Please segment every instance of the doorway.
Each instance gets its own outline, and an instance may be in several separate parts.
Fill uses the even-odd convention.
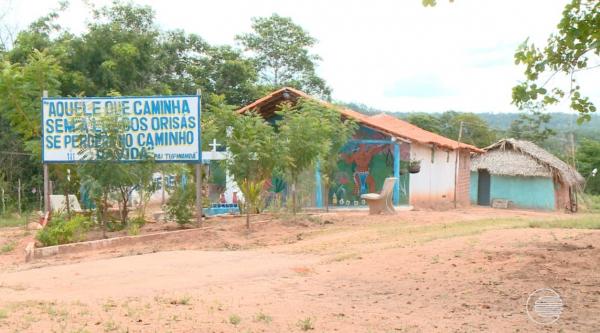
[[[489,171],[486,169],[478,169],[478,190],[477,203],[478,205],[489,206],[490,204],[490,197],[491,183]]]

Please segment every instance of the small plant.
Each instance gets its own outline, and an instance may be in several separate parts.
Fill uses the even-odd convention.
[[[255,316],[254,320],[257,322],[263,322],[268,324],[269,323],[272,321],[272,317],[266,314],[261,311]]]
[[[111,321],[106,322],[104,326],[104,331],[106,332],[110,332],[118,330],[119,326],[113,320],[109,320]]]
[[[193,209],[195,198],[195,192],[193,186],[186,186],[184,187],[178,186],[171,195],[166,205],[167,216],[171,219],[173,219],[181,226],[183,226],[190,223],[192,219],[193,215]]]
[[[419,160],[415,160],[411,159],[409,163],[408,169],[410,173],[419,173],[420,171],[421,165],[421,161]]]
[[[15,242],[13,241],[8,243],[7,243],[3,245],[0,249],[0,253],[7,253],[13,251],[15,247]]]
[[[170,304],[175,305],[186,305],[190,304],[191,298],[190,296],[184,296],[178,299],[175,299],[171,300]]]
[[[229,323],[235,326],[238,326],[236,325],[240,324],[241,320],[240,316],[237,315],[237,314],[233,314],[229,316]]]
[[[7,310],[3,309],[0,309],[0,320],[6,319],[8,317],[8,313]]]
[[[137,224],[130,224],[130,225],[127,232],[128,232],[128,235],[133,236],[139,235],[140,231],[140,226]]]
[[[314,330],[315,328],[311,318],[309,317],[306,318],[298,321],[297,326],[303,331]]]
[[[61,217],[56,217],[43,229],[38,232],[36,236],[36,239],[45,246],[49,246],[70,243],[79,241],[85,239],[85,233],[89,230],[91,223],[88,219],[82,216],[76,216],[69,220],[66,220]]]

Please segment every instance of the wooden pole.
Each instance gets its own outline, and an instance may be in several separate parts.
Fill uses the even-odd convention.
[[[5,197],[5,191],[3,187],[1,190],[1,195],[2,205],[3,215],[6,215]]]
[[[458,145],[455,154],[455,174],[454,195],[454,208],[457,208],[457,196],[458,176],[459,176],[458,169],[458,165],[460,150],[460,146],[462,137],[463,127],[463,121],[461,121],[460,124],[458,139]]]
[[[22,179],[18,178],[18,197],[17,195],[18,201],[18,207],[19,215],[20,217],[22,213],[21,198],[21,180]]]
[[[50,212],[51,207],[50,206],[50,194],[49,175],[48,164],[47,164],[43,162],[43,179],[44,185],[43,183],[44,190],[43,188],[44,204],[44,212]],[[43,98],[47,98],[48,96],[48,91],[44,90],[43,93]],[[42,145],[43,143],[43,137],[42,139]],[[43,161],[43,157],[42,155],[42,159]]]
[[[197,217],[197,225],[201,227],[203,218],[202,201],[202,161],[200,156],[200,160],[196,163],[195,167],[196,185],[196,204],[195,202]],[[198,96],[201,96],[201,91],[199,88],[196,92]],[[198,126],[200,126],[200,117],[198,120]],[[197,139],[201,142],[201,138]],[[201,151],[198,152],[201,156]]]

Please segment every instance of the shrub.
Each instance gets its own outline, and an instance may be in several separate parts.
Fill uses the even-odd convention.
[[[190,223],[193,216],[193,212],[195,199],[195,192],[193,186],[187,186],[183,187],[177,186],[174,191],[169,198],[166,205],[167,216],[171,219],[173,219],[181,226]]]
[[[38,232],[35,238],[45,246],[49,246],[70,243],[83,240],[86,232],[89,230],[90,225],[90,221],[86,218],[82,216],[76,216],[69,220],[65,220],[64,218],[59,216],[51,220],[51,222],[43,229]]]

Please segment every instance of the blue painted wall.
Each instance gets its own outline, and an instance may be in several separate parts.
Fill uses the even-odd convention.
[[[551,178],[543,177],[503,176],[497,175],[491,175],[491,190],[490,199],[505,199],[510,200],[515,207],[522,208],[551,210],[555,210],[555,199],[554,184]],[[478,180],[478,172],[471,172],[470,200],[473,204],[477,204]]]
[[[477,204],[478,192],[478,172],[471,172],[470,179],[470,200],[472,204]]]

